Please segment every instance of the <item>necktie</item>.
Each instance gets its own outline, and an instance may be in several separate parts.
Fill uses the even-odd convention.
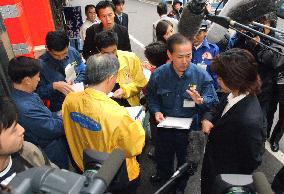
[[[122,15],[121,15],[119,16],[118,17],[120,22],[122,25]]]

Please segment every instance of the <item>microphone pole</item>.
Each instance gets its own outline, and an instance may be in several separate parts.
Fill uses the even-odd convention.
[[[284,42],[275,38],[260,32],[251,28],[247,26],[237,22],[233,20],[228,17],[221,16],[217,16],[210,14],[206,14],[206,19],[207,19],[220,25],[226,28],[231,28],[231,27],[244,29],[255,34],[265,38],[284,47]]]
[[[180,167],[178,169],[172,176],[159,190],[154,193],[155,194],[159,194],[163,193],[168,190],[170,186],[171,187],[177,179],[183,175],[188,169],[189,168],[189,164],[187,163],[185,163]]]
[[[254,25],[265,28],[270,29],[272,31],[278,32],[279,33],[284,34],[284,31],[280,29],[274,28],[270,26],[264,25],[260,23],[256,22],[253,22]]]

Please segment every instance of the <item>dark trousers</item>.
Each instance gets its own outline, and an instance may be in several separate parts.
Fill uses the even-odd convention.
[[[278,93],[279,111],[279,118],[277,123],[274,129],[273,130],[270,141],[272,142],[276,142],[278,143],[282,137],[284,132],[284,99],[284,84],[278,84]]]
[[[138,187],[140,184],[140,175],[135,179],[133,180],[128,183],[127,188],[121,191],[116,191],[110,193],[117,194],[136,194]]]
[[[150,116],[149,120],[150,124],[151,136],[151,143],[155,146],[156,137],[157,131],[157,124],[158,124],[155,119],[155,115],[151,113],[150,112]]]
[[[284,192],[284,167],[282,167],[276,175],[273,181],[271,186],[275,193],[276,194],[283,194]]]
[[[164,179],[169,179],[172,175],[174,172],[174,163],[175,155],[177,158],[177,167],[179,167],[183,165],[186,161],[187,154],[188,136],[188,132],[190,131],[184,130],[173,129],[161,128],[157,128],[156,144],[155,151],[157,166],[157,175]],[[185,189],[189,175],[184,175],[186,176],[181,177],[178,182],[176,188],[181,191]]]
[[[270,101],[269,106],[266,114],[267,122],[267,136],[269,139],[271,131],[271,130],[273,123],[274,115],[277,109],[278,99],[278,90],[276,82],[274,85],[273,83],[273,89],[271,103]]]

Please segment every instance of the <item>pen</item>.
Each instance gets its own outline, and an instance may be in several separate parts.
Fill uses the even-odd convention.
[[[143,110],[143,108],[142,106],[138,113],[135,117],[135,120],[137,120],[141,114]]]

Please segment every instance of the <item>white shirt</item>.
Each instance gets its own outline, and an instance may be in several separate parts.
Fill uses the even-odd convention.
[[[249,93],[239,95],[239,96],[234,97],[232,93],[230,93],[227,98],[228,102],[223,111],[222,116],[227,113],[230,108],[231,108],[240,101],[248,95]]]
[[[12,166],[12,159],[10,155],[9,159],[9,163],[7,167],[1,172],[0,173],[0,177],[2,177],[6,175],[10,170]],[[11,181],[16,175],[16,173],[13,173],[12,175],[8,177],[0,183],[3,185],[8,185]]]
[[[80,29],[80,36],[81,40],[83,40],[84,42],[86,35],[86,30],[94,24],[100,23],[101,22],[96,20],[95,22],[92,22],[88,20],[86,20],[83,24]]]

